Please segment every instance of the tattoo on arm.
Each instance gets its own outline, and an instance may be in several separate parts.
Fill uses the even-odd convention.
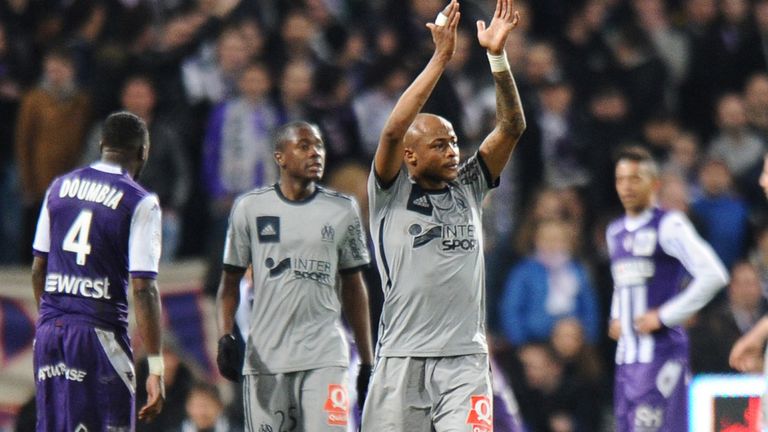
[[[518,90],[513,77],[509,71],[493,73],[495,83],[496,95],[496,118],[497,128],[506,135],[512,136],[516,139],[521,136],[526,127],[526,122]]]

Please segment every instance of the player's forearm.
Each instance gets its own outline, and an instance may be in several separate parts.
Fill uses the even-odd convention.
[[[363,281],[361,271],[356,273],[342,276],[342,305],[344,313],[352,329],[355,340],[362,363],[369,365],[373,363],[373,357],[370,318],[367,289]]]
[[[689,284],[684,291],[675,296],[659,308],[659,318],[665,326],[672,326],[680,324],[684,322],[709,302],[717,293],[721,289],[728,283],[728,276],[713,269],[705,274],[694,275],[694,279]]]
[[[138,329],[144,343],[146,350],[149,355],[157,355],[161,353],[162,346],[161,327],[161,306],[159,294],[157,287],[156,281],[149,279],[132,279],[135,315]]]
[[[526,128],[526,122],[520,97],[515,81],[510,71],[493,72],[496,94],[496,130],[506,138],[505,142],[513,148]]]
[[[217,295],[217,311],[219,331],[219,336],[233,333],[234,328],[235,314],[239,305],[239,285],[245,271],[224,270],[222,273],[222,278]]]
[[[33,261],[32,268],[32,284],[37,307],[39,311],[41,298],[44,291],[45,281],[47,274],[47,260],[48,259],[36,256]]]

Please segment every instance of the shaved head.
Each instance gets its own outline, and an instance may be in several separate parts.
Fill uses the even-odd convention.
[[[412,148],[420,142],[422,137],[434,135],[437,132],[453,132],[453,128],[450,122],[444,118],[435,114],[423,113],[419,113],[414,120],[407,131],[404,140],[405,147],[409,147]]]
[[[295,139],[296,133],[297,130],[303,128],[312,129],[320,135],[319,128],[315,125],[305,121],[295,121],[288,123],[279,128],[275,134],[274,145],[276,151],[283,151],[285,147],[285,142]]]

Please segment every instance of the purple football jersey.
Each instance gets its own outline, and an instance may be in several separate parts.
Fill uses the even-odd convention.
[[[607,236],[610,250],[611,268],[614,284],[614,298],[618,308],[618,316],[621,322],[622,333],[617,346],[616,360],[617,364],[650,363],[659,358],[662,362],[671,357],[687,357],[688,341],[682,326],[666,327],[650,335],[642,335],[635,332],[633,323],[637,317],[652,309],[656,309],[679,292],[683,288],[689,277],[688,273],[678,259],[666,254],[659,243],[659,225],[666,212],[654,207],[650,220],[643,226],[631,231],[626,228],[624,218],[615,221],[607,228]]]
[[[124,172],[119,174],[87,167],[74,171],[56,179],[49,189],[46,208],[50,222],[50,250],[47,255],[48,265],[44,293],[42,297],[39,323],[55,318],[72,319],[123,330],[127,329],[128,318],[127,293],[129,273],[129,240],[132,221],[137,204],[150,194]],[[35,250],[35,254],[43,254],[47,251]],[[146,277],[154,278],[156,274],[148,273]]]

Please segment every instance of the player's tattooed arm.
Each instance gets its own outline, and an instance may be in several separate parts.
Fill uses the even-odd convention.
[[[526,122],[517,86],[508,65],[506,69],[493,72],[496,92],[496,124],[494,129],[482,143],[479,151],[492,177],[496,178],[500,175],[520,137],[526,128]],[[477,35],[480,45],[485,48],[490,56],[504,55],[504,48],[509,34],[519,23],[519,13],[514,9],[514,0],[497,0],[496,10],[490,24],[486,27],[483,21],[477,21]],[[502,64],[506,64],[506,58]]]
[[[32,282],[36,304],[39,310],[41,298],[44,291],[45,280],[47,275],[47,258],[43,257],[35,256],[32,265]]]
[[[405,143],[405,137],[411,125],[431,94],[436,84],[456,50],[457,29],[460,16],[458,0],[453,0],[441,13],[448,18],[442,26],[431,23],[426,24],[431,33],[435,48],[433,55],[423,70],[401,96],[387,120],[381,134],[379,143],[374,159],[375,172],[381,181],[386,184],[394,180],[401,168]]]

